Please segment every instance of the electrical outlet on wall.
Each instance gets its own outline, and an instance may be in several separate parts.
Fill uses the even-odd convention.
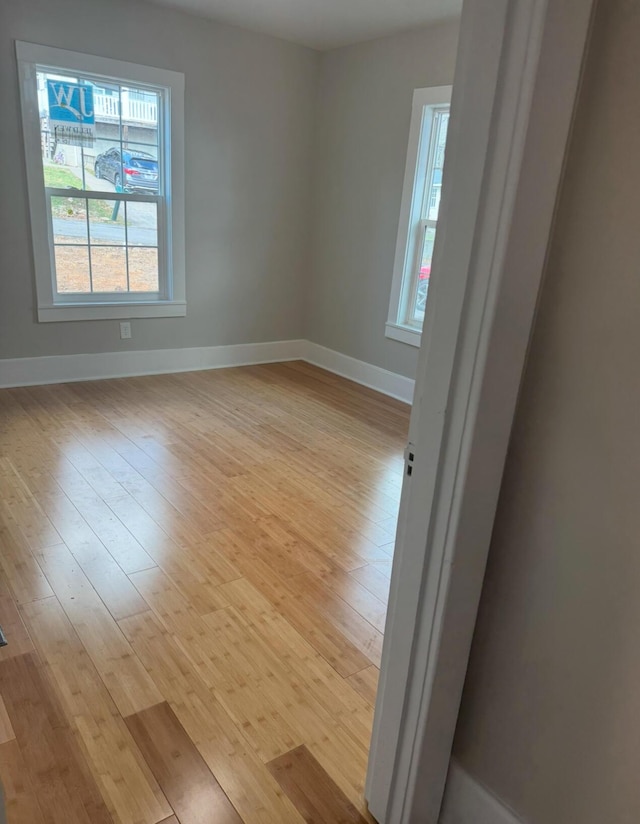
[[[124,340],[132,338],[131,322],[120,322],[120,338]]]

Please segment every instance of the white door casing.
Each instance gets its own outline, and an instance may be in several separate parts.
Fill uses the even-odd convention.
[[[509,438],[544,266],[589,31],[593,0],[464,0],[439,225],[409,434],[416,460],[410,480],[405,475],[366,791],[370,810],[381,824],[437,824],[440,810]]]

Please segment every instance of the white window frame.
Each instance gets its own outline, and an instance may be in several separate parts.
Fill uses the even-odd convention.
[[[402,198],[393,273],[389,312],[385,330],[386,337],[419,347],[422,333],[422,325],[408,320],[409,309],[415,289],[415,276],[417,272],[417,257],[421,251],[419,240],[427,227],[436,223],[422,218],[422,209],[427,186],[426,173],[430,158],[431,135],[434,109],[451,104],[452,85],[414,89]]]
[[[186,315],[185,257],[184,116],[184,75],[177,72],[25,42],[15,41],[20,84],[27,179],[35,268],[38,321],[42,322],[103,319],[170,317]],[[126,293],[119,297],[108,293],[102,301],[96,295],[59,297],[55,289],[55,272],[52,260],[53,241],[47,210],[47,198],[41,154],[40,121],[35,66],[43,66],[129,82],[162,89],[165,110],[158,126],[162,133],[160,161],[165,172],[164,197],[158,197],[158,251],[161,288],[159,295]],[[118,195],[126,200],[148,200],[148,196]],[[105,193],[95,193],[96,197],[104,197]]]

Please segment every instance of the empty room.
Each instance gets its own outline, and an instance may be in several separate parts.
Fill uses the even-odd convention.
[[[420,8],[381,3],[377,11],[305,4],[174,4],[178,9],[144,2],[6,2],[2,8],[2,94],[13,113],[3,138],[7,219],[3,221],[3,271],[21,270],[2,284],[2,468],[1,553],[2,699],[15,736],[5,743],[0,772],[11,822],[123,822],[197,821],[300,822],[302,804],[283,782],[292,763],[336,803],[365,816],[364,784],[381,652],[412,393],[439,201],[460,8],[456,1]],[[421,200],[404,231],[425,248],[411,251],[402,309],[391,291],[415,88],[422,120]]]
[[[498,737],[502,722],[523,726],[491,599],[507,598],[498,585],[510,571],[499,546],[517,473],[512,461],[535,366],[549,286],[542,274],[556,271],[584,147],[576,128],[601,101],[594,80],[624,11],[588,0],[351,0],[4,0],[0,5],[0,655],[0,823],[5,824],[491,824],[592,822],[562,797],[544,808],[531,755]]]

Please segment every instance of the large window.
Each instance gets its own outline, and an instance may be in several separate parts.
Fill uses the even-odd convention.
[[[386,328],[386,336],[419,346],[428,294],[433,252],[439,213],[451,91],[451,87],[435,87],[426,89],[419,89],[414,92],[413,106],[392,286],[389,316]]]
[[[16,44],[20,68],[25,146],[36,273],[38,314],[40,321],[185,315],[183,153],[183,75],[171,72],[24,43]]]

